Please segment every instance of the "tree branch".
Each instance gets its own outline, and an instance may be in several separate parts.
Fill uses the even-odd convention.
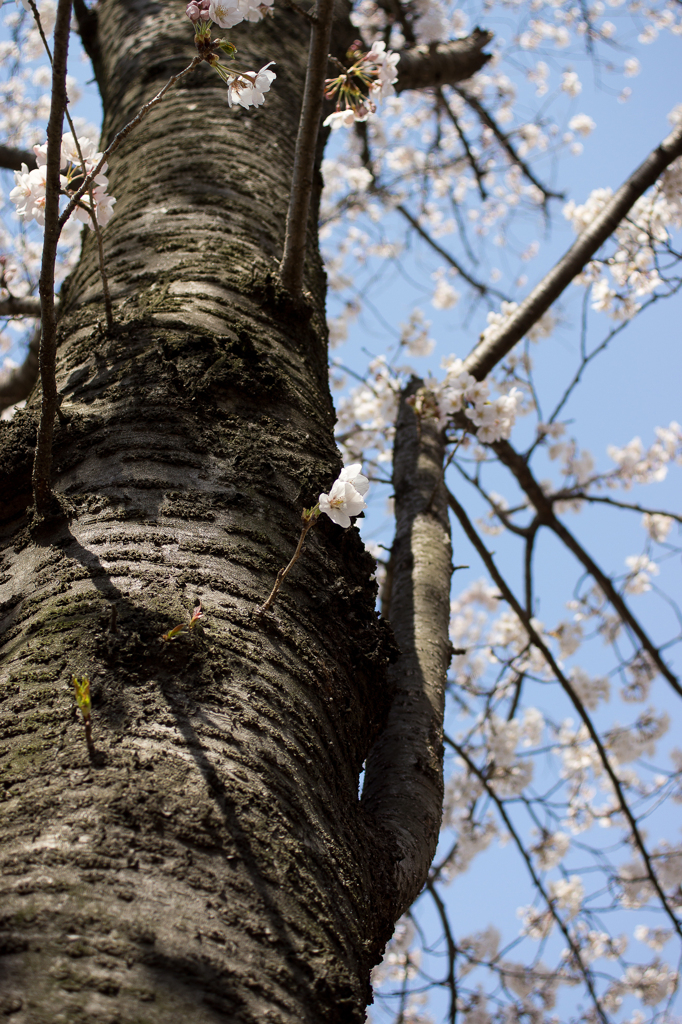
[[[36,160],[35,155],[32,151],[0,144],[0,168],[16,171],[20,171],[22,164],[26,164],[30,170],[36,167]]]
[[[283,254],[280,269],[280,279],[283,286],[294,297],[300,296],[303,282],[310,202],[314,181],[315,160],[320,123],[324,100],[324,88],[333,19],[333,0],[319,0],[316,11],[316,20],[311,26],[310,45],[303,100],[296,143],[293,175],[287,219]]]
[[[432,897],[442,924],[448,951],[448,968],[447,983],[450,989],[450,1005],[448,1017],[448,1024],[456,1024],[457,1010],[456,946],[449,922],[445,905],[438,892],[433,881],[429,878],[426,883],[426,887]]]
[[[489,197],[483,180],[484,174],[479,167],[475,157],[472,152],[465,134],[459,122],[459,120],[450,106],[440,86],[436,91],[439,102],[439,108],[444,110],[454,127],[466,154],[468,162],[475,176],[477,183],[481,200],[484,201]]]
[[[563,542],[593,578],[622,620],[633,632],[642,646],[650,656],[658,669],[678,694],[682,697],[682,688],[677,678],[665,662],[660,653],[629,609],[625,601],[615,588],[611,580],[599,567],[562,522],[556,517],[551,500],[547,498],[539,484],[535,479],[525,459],[506,441],[499,441],[492,446],[502,463],[509,468],[537,511],[540,521],[549,527]]]
[[[422,226],[417,218],[413,216],[403,204],[399,204],[396,208],[428,245],[436,252],[474,289],[482,296],[492,294],[505,301],[506,297],[499,291],[493,287],[485,284],[472,277],[455,258],[442,247]]]
[[[563,199],[565,194],[554,192],[548,189],[537,179],[527,163],[522,159],[508,137],[499,127],[497,123],[477,98],[464,89],[455,87],[457,94],[475,111],[482,123],[488,127],[510,158],[512,162],[518,166],[529,181],[544,194],[544,203],[551,198]]]
[[[11,295],[0,301],[0,317],[11,317],[18,316],[41,317],[41,302],[38,296],[15,297]]]
[[[430,235],[403,203],[398,203],[395,208],[430,247],[437,253],[481,296],[494,295],[503,301],[507,298],[504,294],[493,287],[485,284],[468,273],[461,264]],[[369,145],[366,122],[356,122],[355,129],[363,147],[361,156],[363,164],[373,177],[369,190],[381,197],[391,196],[390,190],[381,184],[375,175]]]
[[[39,370],[40,329],[36,329],[31,339],[26,357],[22,365],[12,370],[0,379],[0,411],[5,409],[27,398],[36,382]]]
[[[73,5],[78,28],[78,32],[84,49],[90,59],[96,79],[101,92],[102,66],[102,57],[98,34],[98,17],[97,10],[88,8],[83,0],[74,0]]]
[[[492,55],[480,52],[493,38],[492,33],[476,28],[469,37],[451,42],[417,46],[400,52],[400,61],[398,67],[398,80],[395,87],[397,92],[449,85],[469,79],[491,59]]]
[[[554,900],[550,898],[534,868],[531,858],[524,846],[507,813],[503,802],[497,795],[488,778],[471,759],[462,746],[446,736],[444,741],[453,748],[466,763],[469,770],[479,778],[489,797],[495,804],[504,823],[525,862],[534,885],[541,896],[568,943],[572,956],[582,975],[600,1019],[604,1024],[608,1024],[608,1020],[595,991],[593,977],[581,956],[580,949],[567,926],[558,913]]]
[[[42,393],[41,413],[32,474],[35,506],[38,514],[46,514],[52,500],[51,483],[52,445],[55,415],[58,407],[55,371],[56,347],[56,319],[54,289],[57,246],[61,229],[59,217],[61,146],[63,119],[67,103],[66,84],[67,62],[72,0],[58,0],[53,44],[51,109],[47,129],[46,198],[43,252],[39,288],[41,305],[42,329],[39,358]]]
[[[68,204],[61,214],[59,224],[60,230],[69,218],[83,196],[93,185],[97,176],[110,157],[119,147],[138,124],[144,119],[151,109],[161,101],[168,90],[203,61],[202,56],[195,56],[187,67],[176,74],[172,75],[156,96],[143,105],[137,113],[116,135],[110,144],[102,154],[97,164],[72,196]]]
[[[615,230],[638,198],[652,186],[660,175],[682,152],[682,126],[681,122],[626,181],[588,228],[583,231],[571,248],[522,303],[496,334],[484,341],[480,341],[465,360],[464,369],[481,381],[542,316]]]
[[[554,493],[553,500],[572,500],[576,499],[591,503],[601,503],[620,508],[651,515],[659,515],[671,518],[682,524],[682,514],[646,507],[639,504],[620,501],[609,497],[592,495],[578,488]]]
[[[396,917],[408,907],[423,886],[438,842],[443,800],[442,739],[445,682],[452,649],[448,636],[450,579],[452,571],[450,535],[443,478],[444,436],[434,419],[416,416],[407,400],[422,383],[414,378],[402,396],[397,423],[394,456],[394,478],[397,527],[392,553],[391,623],[402,655],[388,671],[396,692],[386,726],[367,757],[362,803],[367,812],[394,836],[400,853],[393,880]]]
[[[448,504],[456,516],[466,535],[480,556],[492,578],[499,588],[504,598],[522,623],[531,642],[542,654],[548,666],[575,708],[599,754],[601,762],[612,784],[620,809],[632,832],[632,844],[642,857],[647,875],[659,898],[663,908],[678,934],[682,939],[682,926],[673,911],[657,877],[636,820],[625,798],[621,784],[611,764],[601,739],[571,683],[560,668],[551,652],[534,627],[530,615],[523,609],[497,568],[491,555],[476,532],[465,511],[452,493],[447,491]]]

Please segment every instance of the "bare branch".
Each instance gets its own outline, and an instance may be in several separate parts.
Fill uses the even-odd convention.
[[[54,33],[52,64],[52,90],[50,114],[47,129],[46,195],[43,251],[39,287],[41,306],[42,329],[39,360],[42,391],[42,403],[33,468],[33,486],[36,511],[43,515],[48,511],[52,498],[51,484],[52,442],[55,416],[58,406],[55,371],[56,347],[56,317],[54,292],[57,246],[61,229],[59,214],[62,125],[67,102],[66,80],[71,11],[71,0],[58,0]]]
[[[470,770],[475,773],[485,787],[487,794],[496,805],[506,827],[513,839],[526,864],[533,883],[545,902],[552,916],[562,932],[569,945],[573,958],[581,973],[602,1023],[607,1024],[608,1020],[595,991],[592,973],[582,959],[580,948],[565,923],[558,914],[555,903],[549,896],[535,870],[532,861],[504,807],[504,803],[496,794],[488,779],[468,756],[463,748],[447,737],[446,741],[455,749],[467,764]]]
[[[468,162],[473,172],[477,182],[480,196],[483,201],[487,200],[488,194],[483,179],[484,176],[471,150],[467,139],[458,119],[443,93],[442,89],[438,88],[436,94],[440,102],[440,109],[444,110],[451,121],[458,135],[466,154]]]
[[[636,820],[625,798],[621,784],[611,764],[601,739],[570,681],[560,668],[551,652],[534,627],[531,617],[523,608],[498,570],[492,557],[474,528],[465,511],[452,493],[447,491],[448,504],[456,516],[466,535],[478,553],[503,596],[522,623],[532,644],[541,652],[548,666],[563,689],[586,727],[589,735],[599,754],[603,767],[611,782],[621,810],[632,832],[633,845],[642,857],[647,875],[653,886],[667,915],[678,934],[682,939],[682,926],[673,911],[654,871],[650,856],[646,848]]]
[[[0,301],[0,317],[13,317],[18,316],[41,317],[41,302],[38,296],[15,297],[11,295]]]
[[[590,503],[601,503],[620,508],[651,515],[659,515],[671,518],[682,524],[682,515],[673,512],[648,508],[637,503],[632,503],[620,501],[609,497],[592,495],[577,488],[578,489],[569,490],[558,492],[552,496],[554,500],[573,500],[577,499]]]
[[[197,55],[181,72],[171,76],[156,96],[143,105],[138,112],[116,135],[110,144],[102,154],[99,161],[71,198],[69,203],[63,211],[60,217],[59,225],[61,229],[73,212],[82,197],[93,185],[97,176],[110,157],[119,147],[136,126],[140,123],[153,107],[159,103],[170,88],[202,62],[203,58]]]
[[[527,163],[522,159],[508,137],[499,127],[494,119],[476,97],[463,88],[454,86],[456,92],[476,113],[480,119],[491,131],[500,144],[505,150],[513,163],[519,167],[527,179],[543,193],[545,203],[550,198],[563,199],[565,194],[555,192],[548,189],[537,179]]]
[[[16,171],[20,171],[22,164],[26,164],[30,170],[36,167],[36,160],[35,155],[32,151],[4,145],[0,145],[0,168],[2,168]]]
[[[585,229],[564,256],[536,287],[494,336],[479,343],[465,360],[464,369],[481,381],[542,316],[615,230],[640,196],[653,185],[662,172],[682,153],[682,121],[626,181],[589,227]]]
[[[324,100],[324,88],[333,17],[333,0],[319,0],[316,12],[316,21],[311,25],[310,44],[303,101],[300,117],[296,145],[292,184],[287,219],[283,254],[280,269],[280,281],[292,296],[300,296],[303,282],[310,202],[314,181],[315,158],[321,117]]]
[[[448,973],[447,982],[450,989],[450,1005],[448,1019],[448,1024],[456,1024],[457,1010],[457,983],[455,967],[456,963],[456,947],[450,926],[445,905],[438,892],[433,881],[429,879],[426,883],[426,887],[435,903],[441,922],[445,936],[448,952]]]
[[[451,42],[417,46],[401,52],[396,87],[397,92],[413,89],[420,89],[448,85],[469,79],[491,59],[491,54],[482,53],[483,48],[493,39],[492,33],[476,28],[469,37]]]
[[[472,277],[452,255],[435,241],[403,204],[399,204],[396,208],[428,245],[444,259],[468,284],[482,295],[492,294],[505,301],[506,297],[494,287],[486,285]]]
[[[608,1019],[597,996],[592,975],[581,956],[580,949],[565,923],[557,912],[555,901],[550,898],[534,868],[531,858],[524,846],[504,806],[504,802],[498,797],[488,778],[470,758],[462,746],[446,736],[444,741],[453,748],[466,763],[470,771],[477,776],[484,786],[489,797],[494,802],[507,829],[525,862],[534,885],[546,904],[552,916],[562,932],[569,945],[573,958],[581,973],[599,1016],[603,1024],[608,1024]]]
[[[27,398],[36,382],[39,370],[40,329],[34,332],[29,344],[28,353],[22,365],[12,370],[0,379],[0,410],[3,410]]]
[[[511,471],[537,511],[540,521],[549,527],[564,543],[593,578],[622,620],[633,632],[642,646],[650,656],[658,669],[678,694],[682,697],[682,687],[675,675],[664,661],[658,648],[654,645],[608,577],[554,513],[552,502],[544,493],[532,473],[526,460],[506,441],[499,441],[492,446],[499,458]]]
[[[503,301],[507,298],[504,294],[493,287],[478,280],[468,273],[461,264],[430,235],[404,204],[400,203],[394,207],[408,222],[426,243],[437,253],[473,288],[482,296],[490,294],[495,296]],[[372,176],[372,182],[368,190],[384,198],[391,195],[389,189],[382,185],[375,175],[369,145],[366,122],[356,122],[355,129],[362,142],[362,163]]]
[[[422,384],[414,378],[402,396],[397,423],[394,462],[396,533],[392,554],[391,622],[402,655],[388,671],[396,693],[386,726],[367,757],[362,803],[367,812],[394,835],[399,851],[394,877],[396,914],[404,912],[423,886],[438,842],[443,800],[442,741],[445,682],[452,649],[448,636],[450,580],[452,571],[450,536],[443,477],[444,437],[434,419],[416,416],[406,398]]]

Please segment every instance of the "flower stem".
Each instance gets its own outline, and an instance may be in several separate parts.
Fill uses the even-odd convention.
[[[100,172],[104,164],[152,108],[161,101],[168,90],[183,77],[201,63],[203,58],[198,56],[193,58],[189,65],[180,72],[172,76],[155,97],[142,106],[138,112],[116,135],[111,143],[103,153],[99,161],[73,196],[61,215],[59,222],[60,230],[68,219],[81,198],[92,186],[95,178]]]
[[[300,556],[302,552],[306,536],[308,532],[317,520],[317,515],[310,514],[310,518],[306,519],[295,551],[290,561],[287,566],[279,571],[273,588],[267,600],[258,610],[258,614],[261,615],[268,611],[273,603],[280,588],[286,577]]]

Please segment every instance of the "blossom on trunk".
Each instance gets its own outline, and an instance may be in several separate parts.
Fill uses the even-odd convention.
[[[347,529],[351,524],[351,517],[359,515],[362,510],[367,507],[363,497],[367,493],[369,486],[369,480],[360,473],[361,464],[354,464],[343,469],[339,477],[332,486],[329,493],[324,493],[319,496],[319,505],[320,511],[326,514],[337,524]]]

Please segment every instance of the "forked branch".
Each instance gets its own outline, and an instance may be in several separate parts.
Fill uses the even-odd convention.
[[[523,608],[497,567],[493,558],[474,528],[465,511],[453,494],[447,491],[448,504],[458,519],[467,537],[481,558],[489,574],[499,588],[502,595],[522,623],[530,641],[542,655],[547,665],[573,705],[594,744],[605,772],[611,782],[619,807],[631,830],[633,847],[641,855],[647,877],[660,900],[662,906],[678,935],[682,938],[682,927],[667,897],[655,872],[639,826],[627,801],[620,782],[610,761],[603,743],[574,687],[535,628],[530,613]]]
[[[609,578],[554,513],[552,502],[544,493],[539,483],[534,477],[525,459],[506,441],[499,441],[493,447],[501,462],[509,468],[536,510],[540,521],[549,527],[574,555],[592,577],[625,625],[630,628],[643,648],[649,655],[656,667],[678,694],[682,697],[682,688],[676,676],[665,662],[660,652],[651,640]]]

